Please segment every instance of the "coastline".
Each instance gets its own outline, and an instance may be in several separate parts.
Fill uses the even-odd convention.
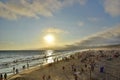
[[[106,59],[109,58],[109,55],[113,55],[112,56],[116,53],[112,54],[112,52],[112,51],[116,51],[120,54],[120,51],[115,49],[116,50],[112,49],[114,50],[110,50],[106,51],[100,50],[101,51],[106,52],[107,57],[99,57],[98,60],[96,55],[98,54],[94,54],[93,53],[94,51],[95,53],[97,52],[95,51],[99,52],[99,50],[94,50],[96,51],[93,50],[82,52],[78,52],[74,54],[71,55],[73,56],[66,58],[64,58],[60,61],[56,62],[41,66],[36,66],[32,69],[28,69],[27,71],[27,69],[11,77],[9,76],[8,80],[19,80],[17,79],[22,80],[46,80],[48,79],[43,79],[43,77],[48,78],[50,76],[51,79],[49,80],[75,80],[75,78],[74,74],[77,74],[77,78],[81,79],[82,80],[90,80],[90,74],[92,79],[93,80],[100,80],[102,78],[109,78],[109,79],[105,79],[107,80],[111,80],[114,78],[112,77],[111,79],[109,77],[106,77],[106,74],[108,74],[108,72],[104,73],[103,74],[99,73],[99,69],[100,65],[104,65],[105,68],[107,66],[105,65],[112,64],[108,66],[110,67],[114,65],[115,69],[119,69],[118,66],[120,66],[120,62],[118,65],[118,61],[120,60],[120,56],[118,58],[113,58],[113,60],[109,61]],[[88,56],[89,53],[93,54],[92,56],[94,55],[95,56],[91,58],[96,62],[95,71],[90,73],[89,69],[90,65],[89,66],[90,62],[86,61],[86,60],[82,62],[81,61],[85,59],[87,56],[88,58],[86,59],[91,59],[90,55]],[[114,76],[114,77],[118,78],[120,77],[116,76],[115,77],[116,71],[113,70],[114,72],[114,74],[110,72],[109,74]],[[76,72],[72,71],[71,68],[72,65],[74,65],[76,69]],[[81,68],[85,69],[84,70],[84,73],[81,72]],[[84,67],[85,64],[87,64],[87,68]],[[120,72],[120,71],[117,71],[119,74]],[[107,53],[110,52],[111,52],[111,53]]]

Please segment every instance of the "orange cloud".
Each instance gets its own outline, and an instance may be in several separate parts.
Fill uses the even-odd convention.
[[[69,32],[61,29],[55,28],[48,28],[44,30],[41,32],[48,33],[58,33],[56,34],[65,33],[69,33]]]

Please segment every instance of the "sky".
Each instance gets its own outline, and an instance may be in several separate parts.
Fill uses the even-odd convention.
[[[12,50],[33,49],[38,49],[48,47],[56,47],[69,45],[72,46],[76,45],[83,46],[83,45],[88,46],[101,45],[116,44],[120,44],[120,8],[120,0],[0,0],[0,50]],[[45,43],[44,37],[49,34],[51,34],[54,36],[55,40],[53,45]]]

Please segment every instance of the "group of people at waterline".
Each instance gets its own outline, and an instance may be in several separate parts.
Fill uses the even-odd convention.
[[[3,73],[5,74],[0,73],[0,80],[7,80],[7,73]],[[18,74],[19,73],[19,69],[18,69],[14,67],[13,68],[13,74]],[[27,63],[26,67],[24,64],[22,67],[23,70],[27,68],[28,70],[29,68],[29,64]]]

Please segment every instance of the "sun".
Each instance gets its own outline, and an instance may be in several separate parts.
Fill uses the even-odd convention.
[[[50,44],[54,43],[55,39],[54,35],[50,34],[47,34],[44,38],[45,42],[49,44]]]

